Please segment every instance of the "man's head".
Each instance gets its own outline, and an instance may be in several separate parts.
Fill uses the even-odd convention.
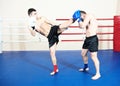
[[[36,16],[37,14],[36,9],[32,8],[29,8],[28,11],[28,16],[33,17],[31,16]]]
[[[86,14],[88,14],[84,11],[80,10],[82,20],[83,19],[84,19]]]
[[[86,12],[81,10],[79,11],[83,14],[86,14]]]
[[[37,17],[37,14],[36,9],[32,8],[29,8],[28,10],[29,22],[29,26],[31,26],[34,30],[36,21]]]

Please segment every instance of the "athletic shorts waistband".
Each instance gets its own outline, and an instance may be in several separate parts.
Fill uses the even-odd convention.
[[[98,36],[96,35],[92,35],[94,36],[86,37],[86,39],[90,39]]]

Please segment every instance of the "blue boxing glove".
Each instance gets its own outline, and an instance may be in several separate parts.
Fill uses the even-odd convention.
[[[75,11],[72,17],[73,17],[73,24],[77,19],[79,23],[81,20],[81,14],[80,10],[76,10],[78,11]]]

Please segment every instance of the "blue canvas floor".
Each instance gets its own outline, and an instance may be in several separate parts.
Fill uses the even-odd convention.
[[[83,67],[83,63],[82,58],[80,54],[81,51],[57,51],[56,56],[57,56],[59,71],[55,76],[50,76],[50,72],[51,72],[53,68],[49,53],[49,51],[4,51],[3,54],[0,55],[0,86],[118,86],[120,81],[120,52],[115,52],[111,50],[100,50],[98,53],[98,57],[100,61],[100,65],[101,73],[102,77],[100,79],[96,80],[92,80],[91,77],[95,74],[95,70],[94,65],[91,59],[89,53],[89,66],[90,70],[87,72],[78,72],[79,68]]]

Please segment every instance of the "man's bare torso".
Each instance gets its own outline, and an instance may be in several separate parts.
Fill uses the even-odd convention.
[[[39,17],[36,21],[36,26],[35,26],[37,31],[43,35],[47,37],[49,33],[51,28],[51,24],[47,23],[45,18],[43,17]]]
[[[98,25],[97,27],[97,22],[94,16],[90,15],[85,15],[89,17],[89,22],[87,26],[86,27],[86,36],[89,37],[97,34],[97,29]]]

